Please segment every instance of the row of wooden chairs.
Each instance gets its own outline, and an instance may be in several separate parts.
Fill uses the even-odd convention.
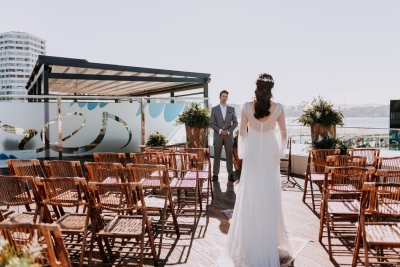
[[[151,204],[146,207],[147,210],[153,210],[162,211],[162,227],[160,241],[160,250],[162,241],[164,223],[166,216],[166,203],[169,203],[169,211],[172,215],[178,238],[179,236],[179,229],[173,204],[171,189],[184,190],[194,189],[196,194],[194,211],[196,220],[198,185],[199,176],[196,169],[185,169],[182,165],[189,165],[192,167],[196,167],[196,154],[192,154],[186,153],[187,159],[182,158],[184,153],[180,153],[173,156],[181,159],[174,161],[170,159],[169,170],[163,165],[127,164],[125,169],[120,163],[98,163],[86,162],[85,166],[88,172],[88,179],[89,183],[109,184],[117,184],[127,183],[140,180],[145,188],[166,190],[165,199],[153,198],[146,197],[146,203]],[[85,241],[87,236],[88,208],[86,213],[65,214],[62,208],[76,206],[78,211],[79,206],[88,207],[87,198],[82,190],[88,186],[82,183],[86,182],[79,161],[45,161],[44,164],[47,176],[52,179],[42,178],[36,178],[39,187],[44,188],[42,191],[46,192],[42,203],[44,208],[51,204],[56,212],[59,208],[60,212],[56,214],[59,223],[64,226],[73,223],[72,232],[65,227],[62,230],[71,234],[79,232]],[[40,166],[39,160],[12,160],[8,162],[12,174],[17,175],[30,174],[36,177],[44,176],[44,173]],[[26,198],[24,203],[13,203],[9,200],[4,200],[0,202],[5,205],[15,205],[20,204],[28,206],[34,203],[39,207],[38,196],[35,201],[35,195],[41,195],[40,190],[35,190],[33,184],[36,182],[31,180],[29,185],[25,186],[25,190],[23,194],[30,194],[28,192],[38,192],[34,195]],[[76,191],[72,191],[72,185],[68,186],[62,184],[62,180],[69,179],[59,177],[69,177],[75,175],[74,182],[77,188]],[[12,222],[37,221],[37,219],[32,219],[31,215],[17,216],[12,217]],[[187,179],[170,179],[169,175],[172,171],[177,176]],[[39,219],[40,220],[51,222],[52,218],[49,215],[47,220],[43,219]],[[145,155],[135,155],[135,157],[144,156],[149,157],[149,152]],[[10,199],[14,197],[18,194],[10,194]],[[81,266],[83,259],[83,252],[80,261]],[[37,216],[38,212],[35,212],[33,216]],[[86,246],[82,241],[82,247]],[[12,179],[17,179],[16,176]],[[176,173],[183,173],[180,175]]]
[[[340,151],[339,149],[320,149],[318,150],[310,150],[309,153],[305,177],[303,197],[302,201],[305,202],[307,194],[310,194],[312,201],[312,208],[315,213],[315,202],[313,184],[317,185],[319,191],[321,191],[324,180],[324,176],[325,166],[329,165],[336,166],[359,166],[372,167],[376,169],[396,169],[400,168],[400,157],[395,157],[389,158],[379,157],[379,149],[348,149],[348,155],[339,157]]]
[[[332,259],[332,252],[331,237],[333,233],[337,234],[341,238],[345,237],[346,233],[340,225],[336,222],[340,221],[342,224],[344,221],[353,222],[359,220],[360,213],[366,210],[362,211],[364,204],[360,203],[364,185],[374,183],[373,181],[378,181],[383,184],[398,184],[400,187],[400,169],[396,170],[380,169],[376,170],[373,168],[366,168],[354,166],[338,167],[326,166],[324,175],[323,198],[321,205],[319,240],[321,243],[324,225],[326,227],[328,240],[328,250],[330,258]],[[390,206],[384,206],[392,212],[394,211],[400,216],[400,195],[394,195],[389,198],[396,197],[395,201]],[[347,231],[351,231],[355,227],[350,224],[346,228]],[[381,201],[379,199],[375,201]]]
[[[2,198],[0,204],[10,206],[36,204],[36,208],[34,214],[24,214],[13,216],[1,222],[0,226],[10,224],[26,223],[30,224],[44,221],[43,212],[44,208],[48,206],[64,207],[62,208],[81,206],[87,207],[85,212],[68,212],[54,222],[60,229],[61,233],[64,237],[71,236],[77,236],[77,242],[70,241],[67,245],[69,251],[80,252],[79,266],[83,266],[84,254],[88,233],[88,226],[92,225],[92,238],[89,256],[89,266],[92,259],[93,242],[96,238],[103,261],[108,262],[103,246],[103,240],[110,256],[112,252],[108,239],[128,238],[139,241],[140,250],[139,265],[143,266],[144,240],[145,234],[148,238],[155,265],[159,262],[155,248],[153,236],[151,232],[151,218],[147,216],[147,209],[143,191],[143,183],[128,182],[124,183],[101,183],[93,181],[87,183],[85,179],[80,177],[48,178],[25,176],[0,176],[0,181],[9,186],[0,188]],[[110,222],[106,223],[101,214],[106,210],[115,212],[115,218]],[[16,237],[13,232],[10,238]],[[63,242],[68,242],[66,237]]]

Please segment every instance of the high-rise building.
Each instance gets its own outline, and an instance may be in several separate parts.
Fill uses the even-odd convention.
[[[0,33],[0,100],[11,101],[16,100],[2,97],[5,95],[27,95],[27,91],[25,87],[26,84],[39,55],[45,55],[46,51],[46,42],[45,40],[28,33],[11,31],[11,32]]]

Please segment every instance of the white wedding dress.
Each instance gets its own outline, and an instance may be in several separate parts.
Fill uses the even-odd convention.
[[[282,105],[277,103],[266,121],[262,122],[254,118],[254,102],[246,102],[242,110],[238,145],[239,155],[243,160],[240,182],[226,245],[214,266],[223,267],[280,267],[279,258],[290,257],[291,250],[284,224],[281,201],[280,160],[286,145],[287,137],[285,119]]]

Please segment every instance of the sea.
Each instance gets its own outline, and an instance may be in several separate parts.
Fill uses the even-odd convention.
[[[343,119],[344,125],[344,127],[351,127],[370,128],[390,128],[389,117],[346,117]],[[286,117],[286,124],[289,125],[302,125],[297,122],[298,117]]]

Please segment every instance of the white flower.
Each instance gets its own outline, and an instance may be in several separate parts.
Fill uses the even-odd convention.
[[[340,147],[340,144],[336,144],[335,148],[338,149],[340,149],[341,145]]]
[[[0,252],[4,250],[3,249],[8,243],[8,241],[4,239],[4,238],[1,234],[0,239]]]
[[[319,119],[321,115],[321,112],[317,111],[316,111],[315,115],[317,119]]]
[[[328,115],[329,113],[328,109],[326,112],[325,110],[325,115]]]
[[[10,259],[8,265],[4,266],[7,267],[22,267],[20,260],[18,257],[14,257]]]

